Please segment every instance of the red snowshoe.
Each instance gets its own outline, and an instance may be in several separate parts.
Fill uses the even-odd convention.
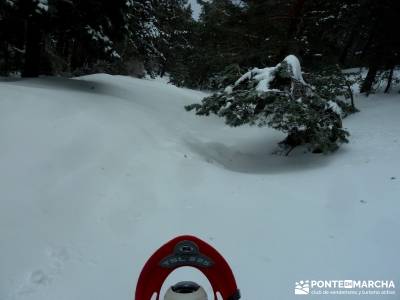
[[[156,292],[156,299],[159,300],[161,288],[168,275],[176,269],[181,267],[188,266],[198,269],[207,277],[213,289],[214,296],[214,300],[217,300],[217,292],[221,295],[223,300],[240,300],[240,294],[232,271],[225,259],[211,246],[205,242],[193,236],[180,236],[171,240],[156,251],[148,260],[142,270],[138,280],[135,296],[135,300],[150,300]],[[164,300],[207,300],[207,295],[203,288],[194,282],[187,281],[183,281],[169,288],[164,297]]]

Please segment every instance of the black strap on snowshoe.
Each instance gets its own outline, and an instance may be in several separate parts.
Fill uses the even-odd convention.
[[[242,297],[241,296],[239,288],[234,294],[227,299],[228,300],[238,300]]]

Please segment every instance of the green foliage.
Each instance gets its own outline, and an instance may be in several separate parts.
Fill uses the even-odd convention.
[[[354,96],[351,87],[355,84],[359,82],[359,77],[357,73],[345,73],[340,69],[338,65],[325,65],[316,70],[303,74],[308,83],[317,91],[318,95],[324,99],[330,100],[335,102],[339,105],[343,112],[344,116],[351,114],[358,111],[354,104]]]
[[[159,53],[159,55],[151,62],[157,66],[159,75],[163,76],[165,72],[169,71],[169,72],[173,71],[177,64],[177,60],[186,57],[187,50],[191,48],[192,27],[194,26],[194,21],[192,18],[192,13],[187,0],[159,0],[153,1],[153,5],[156,22],[159,29],[159,34],[154,44]],[[181,74],[177,74],[178,77]]]
[[[272,68],[254,69],[245,74],[232,85],[208,97],[204,98],[200,104],[194,104],[186,106],[186,110],[195,110],[197,115],[204,115],[215,114],[225,119],[226,124],[233,126],[240,126],[245,124],[262,126],[266,126],[287,133],[287,138],[279,144],[289,151],[298,145],[308,145],[309,150],[313,152],[321,152],[325,153],[335,151],[341,143],[347,143],[348,132],[342,128],[341,109],[333,99],[327,99],[320,96],[314,88],[304,82],[291,57],[291,59],[286,58],[283,62]]]
[[[212,76],[209,80],[208,88],[212,90],[216,90],[220,89],[229,85],[232,85],[236,80],[239,77],[244,73],[243,69],[237,64],[231,64],[226,67],[223,71],[219,72]]]

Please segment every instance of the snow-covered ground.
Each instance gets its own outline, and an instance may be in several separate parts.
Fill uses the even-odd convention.
[[[204,93],[182,89],[160,82],[99,74],[73,80],[52,78],[0,82],[0,300],[20,299],[43,300],[133,299],[136,280],[147,257],[164,242],[179,234],[194,234],[215,246],[231,263],[244,299],[295,299],[294,291],[295,281],[310,279],[325,280],[334,279],[395,280],[397,296],[367,296],[368,299],[398,299],[400,282],[400,94],[376,95],[368,98],[358,97],[356,103],[362,112],[346,118],[345,123],[351,134],[351,142],[332,155],[305,154],[301,150],[293,151],[289,157],[272,155],[283,135],[268,128],[228,128],[216,117],[200,118],[184,110],[183,106],[200,100]],[[205,281],[198,272],[185,269],[174,272],[166,285],[181,280]],[[328,296],[308,296],[317,299],[332,298]],[[331,299],[350,298],[350,296],[336,296]]]

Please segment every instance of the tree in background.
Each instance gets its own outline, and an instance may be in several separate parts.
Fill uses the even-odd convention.
[[[334,70],[338,64],[342,68],[369,66],[370,71],[364,81],[362,91],[367,93],[371,91],[373,84],[380,73],[387,72],[388,76],[379,76],[387,79],[387,90],[389,90],[394,67],[399,64],[399,43],[394,30],[396,17],[400,12],[400,2],[387,0],[380,1],[366,0],[271,0],[264,1],[250,0],[235,1],[223,0],[201,1],[202,13],[193,35],[193,52],[180,67],[179,84],[192,87],[211,88],[210,79],[221,75],[221,71],[233,64],[238,64],[240,68],[247,69],[255,65],[267,65],[276,64],[290,52],[298,55],[306,69],[315,71],[327,65],[326,70]]]
[[[155,18],[160,29],[160,34],[155,43],[159,54],[157,64],[159,69],[158,72],[160,76],[164,76],[167,71],[172,72],[177,60],[181,57],[185,57],[185,53],[191,48],[191,37],[192,39],[194,21],[192,17],[192,12],[187,0],[160,0],[154,2]]]
[[[400,12],[400,3],[397,1],[384,0],[380,1],[370,1],[369,5],[372,12],[370,16],[369,25],[366,32],[366,42],[361,54],[362,54],[366,61],[366,66],[368,66],[368,73],[361,87],[361,92],[368,94],[372,91],[373,85],[380,71],[389,70],[392,75],[396,65],[400,64],[400,42],[396,32],[393,28],[397,28],[397,24],[396,20]],[[392,80],[392,76],[389,76],[387,86],[387,90],[389,89]]]
[[[176,64],[172,66],[171,78],[173,83],[196,88],[209,88],[209,78],[218,73],[228,65],[235,63],[240,61],[239,57],[243,57],[245,50],[242,45],[246,44],[245,40],[237,38],[243,35],[241,21],[240,7],[236,6],[229,0],[217,0],[213,1],[199,1],[203,8],[199,21],[191,27],[190,45],[183,53],[184,55],[177,58]]]
[[[256,65],[261,66],[278,64],[289,52],[297,55],[306,69],[314,72],[324,66],[333,71],[337,64],[340,68],[359,67],[368,67],[369,71],[362,85],[362,91],[368,94],[374,89],[374,83],[382,77],[387,82],[386,91],[390,90],[394,68],[399,65],[400,47],[395,29],[397,17],[400,13],[400,2],[391,0],[268,0],[264,1],[254,0],[198,0],[202,10],[199,21],[193,20],[187,0],[118,0],[114,1],[80,0],[2,0],[0,4],[0,72],[4,75],[19,72],[26,76],[36,76],[42,74],[76,75],[97,72],[143,75],[145,68],[148,73],[162,75],[168,72],[173,83],[194,88],[212,89],[218,86],[217,80],[230,77],[229,72],[248,69]]]
[[[0,74],[6,76],[20,70],[22,63],[22,58],[24,46],[21,41],[18,37],[20,36],[23,31],[23,24],[16,21],[17,14],[17,10],[15,5],[15,1],[9,0],[7,1],[0,1],[0,28],[3,30],[0,30]]]
[[[155,61],[163,57],[162,51],[169,49],[166,45],[163,49],[161,40],[166,41],[163,29],[169,28],[169,43],[179,35],[171,29],[179,22],[170,18],[165,21],[161,17],[163,9],[172,2],[167,0],[162,7],[160,1],[120,0],[113,1],[81,0],[8,0],[0,2],[0,20],[2,27],[0,46],[0,65],[2,72],[6,74],[10,71],[20,71],[23,76],[36,76],[40,74],[82,74],[99,71],[95,66],[104,61],[104,71],[119,73],[127,73],[126,67],[130,60],[141,61],[151,67],[150,61]],[[185,9],[185,1],[176,1],[174,13],[180,8],[186,19],[190,14],[189,9]]]

